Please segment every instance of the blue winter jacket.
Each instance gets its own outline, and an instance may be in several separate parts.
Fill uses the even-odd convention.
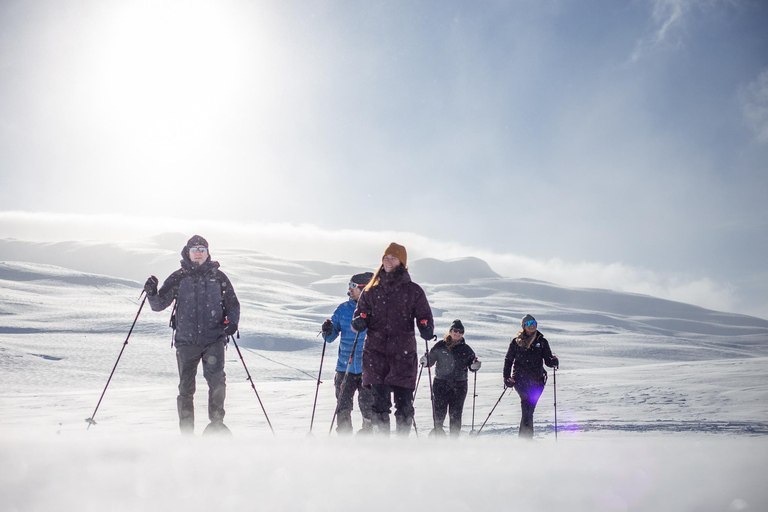
[[[327,341],[332,342],[341,334],[337,366],[336,371],[346,372],[356,333],[352,330],[350,325],[353,318],[353,314],[358,303],[350,299],[348,301],[339,305],[333,314],[332,318],[333,330]],[[362,360],[363,348],[365,337],[365,331],[363,331],[358,338],[355,354],[350,368],[349,373],[354,374],[362,374]]]

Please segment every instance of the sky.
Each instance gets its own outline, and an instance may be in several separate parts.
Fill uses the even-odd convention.
[[[292,251],[303,258],[322,259],[333,240],[354,257],[357,242],[375,240],[383,249],[392,234],[410,243],[414,255],[437,257],[479,256],[504,275],[552,280],[564,285],[602,287],[657,295],[719,309],[768,317],[768,205],[768,4],[752,0],[524,1],[310,1],[5,1],[0,8],[0,238],[36,239],[57,225],[56,237],[86,239],[101,237],[149,236],[191,224],[233,234],[269,233],[293,239]],[[358,261],[374,261],[378,254],[370,251]]]

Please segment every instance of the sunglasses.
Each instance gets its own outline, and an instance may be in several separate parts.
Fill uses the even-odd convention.
[[[452,331],[460,334],[464,334],[464,330],[456,328],[453,328]]]
[[[189,250],[191,253],[200,252],[204,253],[207,252],[207,248],[205,247],[190,247]]]
[[[537,322],[534,320],[532,321],[526,321],[524,324],[525,327],[536,326],[537,326]]]
[[[363,284],[359,284],[352,282],[349,283],[349,288],[352,289],[359,288],[363,288],[367,285]]]

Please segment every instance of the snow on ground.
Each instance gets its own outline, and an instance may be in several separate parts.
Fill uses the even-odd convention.
[[[461,318],[467,329],[466,338],[485,365],[478,374],[474,424],[476,430],[500,401],[479,437],[466,435],[473,426],[472,379],[464,413],[464,436],[456,442],[426,437],[432,421],[426,372],[421,379],[416,401],[418,431],[408,439],[339,438],[327,432],[335,405],[332,382],[337,344],[328,346],[312,434],[308,435],[322,347],[318,326],[344,298],[349,275],[366,269],[346,264],[283,261],[261,253],[231,250],[214,253],[232,280],[244,307],[239,345],[276,433],[273,437],[233,345],[228,348],[227,419],[235,438],[182,438],[177,434],[175,360],[167,325],[169,312],[154,313],[145,305],[128,344],[123,344],[139,306],[140,283],[121,265],[112,275],[87,274],[47,258],[0,265],[0,511],[99,510],[380,510],[422,508],[445,510],[673,510],[766,510],[768,492],[762,484],[768,461],[768,321],[646,297],[599,290],[575,290],[535,281],[494,277],[477,259],[413,263],[415,281],[423,283],[435,313],[438,333],[442,334],[454,318]],[[525,312],[533,313],[563,364],[556,376],[558,436],[555,440],[554,373],[536,411],[536,439],[527,443],[516,438],[520,402],[512,390],[502,396],[501,372],[505,351]],[[175,257],[171,251],[138,247],[133,259],[162,262],[166,270]],[[200,375],[197,401],[198,435],[206,423],[206,384]],[[91,416],[122,348],[124,352],[90,430],[83,419]],[[65,261],[78,261],[78,250],[110,252],[110,247],[70,243]],[[419,271],[436,283],[419,281]]]

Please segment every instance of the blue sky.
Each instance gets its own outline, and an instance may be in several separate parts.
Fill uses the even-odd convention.
[[[546,278],[573,285],[594,285],[651,293],[728,310],[768,316],[768,206],[768,5],[758,1],[593,1],[417,2],[407,1],[219,2],[9,1],[0,4],[0,237],[33,234],[57,215],[89,225],[88,217],[134,219],[134,235],[190,220],[225,229],[267,231],[283,225],[291,236],[320,232],[337,241],[341,232],[412,240],[421,256],[481,255],[528,264],[508,266],[507,275]],[[308,245],[304,257],[324,259]],[[71,235],[92,238],[86,228]],[[659,284],[643,289],[643,280]]]

